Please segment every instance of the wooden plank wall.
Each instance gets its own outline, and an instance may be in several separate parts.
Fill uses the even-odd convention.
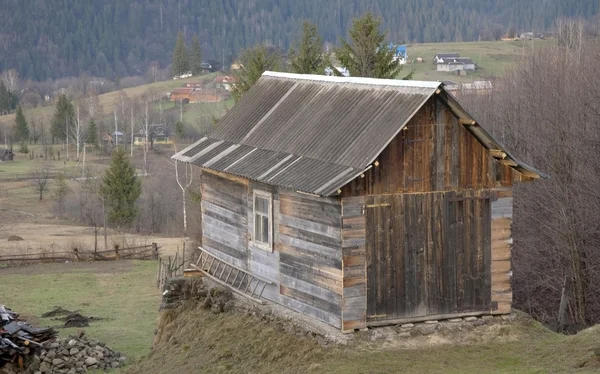
[[[279,232],[277,229],[280,223],[279,210],[279,197],[278,188],[253,181],[249,181],[249,186],[247,203],[248,241],[248,268],[251,274],[259,276],[274,283],[266,287],[263,293],[263,297],[274,302],[279,303],[279,283],[280,279],[279,264],[279,250],[268,251],[256,245],[252,238],[254,234],[254,190],[272,193],[273,242],[274,244],[273,248],[276,249],[276,245],[279,241]]]
[[[497,310],[492,311],[493,314],[506,314],[511,312],[512,304],[512,292],[510,270],[511,272],[511,256],[512,238],[511,231],[513,204],[512,190],[498,191],[498,199],[492,203],[491,239],[492,253],[491,273],[492,279],[492,302],[497,302]]]
[[[339,199],[318,197],[280,190],[279,195],[279,242],[276,248],[279,252],[280,288],[280,304],[316,318],[341,329],[342,275],[342,224],[341,203]]]
[[[432,98],[409,122],[406,127],[383,151],[378,159],[379,165],[366,172],[364,178],[357,178],[342,188],[342,197],[410,192],[426,192],[450,190],[483,189],[510,186],[519,173],[495,160],[479,142],[438,99]]]
[[[342,316],[342,330],[347,331],[366,327],[367,286],[366,281],[366,258],[365,254],[366,244],[366,231],[364,209],[365,198],[361,196],[357,197],[342,199],[342,245],[343,267],[343,293]]]
[[[248,256],[247,245],[248,240],[247,235],[247,199],[248,183],[245,179],[230,177],[225,174],[211,172],[204,170],[202,176],[201,188],[202,192],[202,246],[213,255],[235,266],[246,269]]]

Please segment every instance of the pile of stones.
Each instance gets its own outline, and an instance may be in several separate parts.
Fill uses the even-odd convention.
[[[57,339],[43,344],[40,356],[34,356],[26,372],[36,374],[70,374],[83,373],[93,370],[106,370],[118,368],[124,365],[126,361],[126,357],[119,353],[114,351],[101,342],[89,339],[83,336],[70,336],[66,339]],[[4,369],[8,374],[24,372],[15,368],[5,367]]]

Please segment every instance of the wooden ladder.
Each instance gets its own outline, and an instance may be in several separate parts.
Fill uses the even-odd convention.
[[[272,282],[251,274],[246,271],[228,263],[214,256],[201,247],[199,248],[201,252],[196,264],[190,264],[190,266],[200,271],[216,282],[229,288],[233,291],[258,303],[263,304],[266,303],[260,299],[266,286],[273,284]]]

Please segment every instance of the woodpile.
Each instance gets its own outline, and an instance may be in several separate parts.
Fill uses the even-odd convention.
[[[41,352],[44,343],[53,339],[56,335],[56,331],[51,328],[37,328],[32,326],[26,322],[18,320],[18,314],[3,305],[0,305],[0,367],[3,367],[10,363],[14,363],[19,367],[23,367],[32,357]]]
[[[83,331],[76,336],[70,336],[65,339],[56,338],[56,330],[49,328],[36,328],[18,319],[18,314],[0,304],[0,373],[12,374],[21,373],[50,374],[72,374],[83,373],[93,370],[108,370],[121,367],[126,362],[126,358],[121,353],[114,351],[101,342],[86,338]],[[63,318],[67,323],[74,315],[82,317],[80,314],[57,308],[45,314],[47,316],[56,316],[67,314],[67,317]]]

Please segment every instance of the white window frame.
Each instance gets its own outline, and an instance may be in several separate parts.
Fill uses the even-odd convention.
[[[253,240],[256,246],[267,251],[272,252],[273,250],[273,224],[272,203],[273,197],[271,193],[264,191],[258,190],[254,190],[253,197],[253,230],[252,234]],[[264,212],[256,212],[256,198],[259,197],[268,200],[268,211],[267,215],[268,221],[268,243],[260,241],[256,238],[257,215],[264,216]]]

